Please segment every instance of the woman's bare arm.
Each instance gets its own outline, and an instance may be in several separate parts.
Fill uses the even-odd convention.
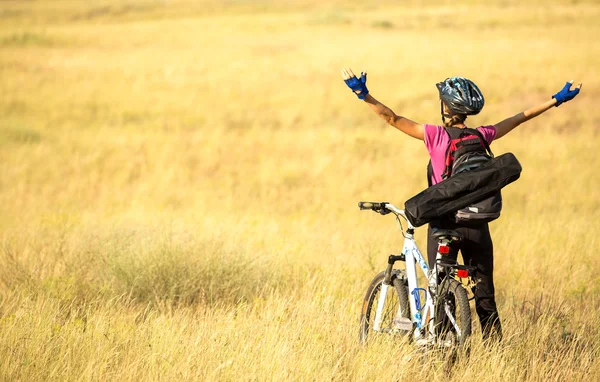
[[[496,135],[495,139],[498,139],[507,134],[519,125],[532,119],[547,111],[558,103],[557,98],[554,98],[540,105],[528,109],[522,112],[500,122],[495,125],[496,131]],[[565,86],[566,90],[567,98],[560,103],[565,102],[575,97],[583,85],[579,83],[575,90],[571,91]],[[577,90],[577,92],[571,97],[571,94]],[[558,96],[560,93],[559,91],[554,97]],[[572,84],[573,80],[569,83]]]
[[[538,106],[530,108],[522,112],[504,120],[500,122],[495,125],[496,131],[496,135],[495,139],[498,139],[505,135],[521,124],[533,118],[538,116],[548,110],[555,105],[557,101],[553,99]]]
[[[424,130],[423,125],[417,123],[407,118],[397,115],[389,108],[377,100],[369,94],[368,94],[364,100],[377,115],[392,126],[412,137],[420,140],[424,140]]]
[[[357,95],[359,99],[364,100],[377,115],[391,125],[401,131],[412,137],[420,140],[424,140],[424,129],[422,125],[404,117],[396,115],[393,111],[370,95],[368,90],[366,87],[366,72],[361,73],[360,78],[357,78],[350,68],[342,69],[342,78],[350,89]]]

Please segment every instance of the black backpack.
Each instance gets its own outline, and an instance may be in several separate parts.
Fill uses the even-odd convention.
[[[482,167],[489,163],[494,156],[486,140],[478,130],[467,128],[462,129],[453,127],[444,129],[450,137],[450,142],[445,154],[445,169],[441,179],[445,180],[454,175]],[[465,226],[477,226],[497,219],[500,215],[502,207],[502,200],[501,191],[498,192],[466,207],[458,210],[454,214],[454,221],[458,224]],[[432,166],[430,161],[428,165],[428,183],[431,188],[433,171]]]

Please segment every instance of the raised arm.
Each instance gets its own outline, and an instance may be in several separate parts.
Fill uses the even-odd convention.
[[[361,77],[357,78],[350,68],[342,69],[342,77],[350,89],[352,89],[359,99],[364,100],[375,113],[389,124],[394,127],[412,137],[420,140],[424,140],[424,130],[423,125],[417,123],[407,118],[397,115],[388,107],[377,100],[371,95],[366,87],[366,72],[361,73]]]
[[[554,106],[558,106],[563,103],[573,99],[579,92],[582,86],[581,82],[574,90],[570,90],[573,83],[572,81],[566,83],[562,90],[555,94],[552,99],[540,105],[528,109],[522,112],[495,124],[496,131],[496,135],[495,139],[499,139],[521,124],[545,112]]]
[[[377,100],[371,95],[368,93],[364,100],[377,115],[392,126],[412,137],[420,140],[424,140],[424,129],[422,125],[402,116],[397,115],[389,108]]]

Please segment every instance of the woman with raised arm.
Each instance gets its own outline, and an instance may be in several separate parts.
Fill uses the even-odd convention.
[[[439,183],[446,171],[446,154],[451,141],[447,128],[467,128],[465,121],[468,115],[478,114],[484,106],[484,98],[478,87],[470,80],[460,77],[449,78],[437,84],[440,99],[443,125],[420,124],[397,114],[372,96],[366,87],[367,73],[363,72],[358,79],[350,68],[342,69],[342,77],[348,87],[380,117],[393,127],[414,138],[424,141],[431,159],[430,186]],[[493,279],[493,246],[488,224],[484,223],[478,226],[463,226],[451,220],[440,220],[429,224],[428,239],[428,263],[434,264],[437,251],[437,242],[432,236],[433,227],[457,230],[465,239],[452,249],[450,256],[455,260],[460,249],[465,263],[477,267],[477,274],[480,279],[474,292],[475,296],[476,311],[479,317],[484,339],[490,337],[502,338],[502,331],[495,300],[495,293]],[[505,135],[521,124],[543,113],[553,107],[573,99],[579,92],[582,86],[581,82],[571,91],[573,81],[570,81],[548,101],[506,119],[492,126],[482,126],[477,128],[475,133],[489,144]]]

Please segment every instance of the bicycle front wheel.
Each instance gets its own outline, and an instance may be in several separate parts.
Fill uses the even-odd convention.
[[[408,288],[400,271],[394,270],[392,276],[392,284],[387,290],[386,298],[381,317],[381,325],[379,330],[375,333],[374,326],[376,312],[382,288],[385,272],[379,273],[372,281],[368,289],[363,302],[360,324],[360,343],[365,344],[369,335],[380,334],[395,335],[400,337],[404,337],[412,331],[407,328],[412,328],[412,324],[410,321],[410,310],[408,296]]]
[[[460,346],[464,345],[471,332],[471,314],[467,292],[461,283],[454,279],[445,279],[441,284],[439,288],[439,295],[437,301],[435,318],[436,316],[436,331],[438,342],[441,346],[449,347]]]

